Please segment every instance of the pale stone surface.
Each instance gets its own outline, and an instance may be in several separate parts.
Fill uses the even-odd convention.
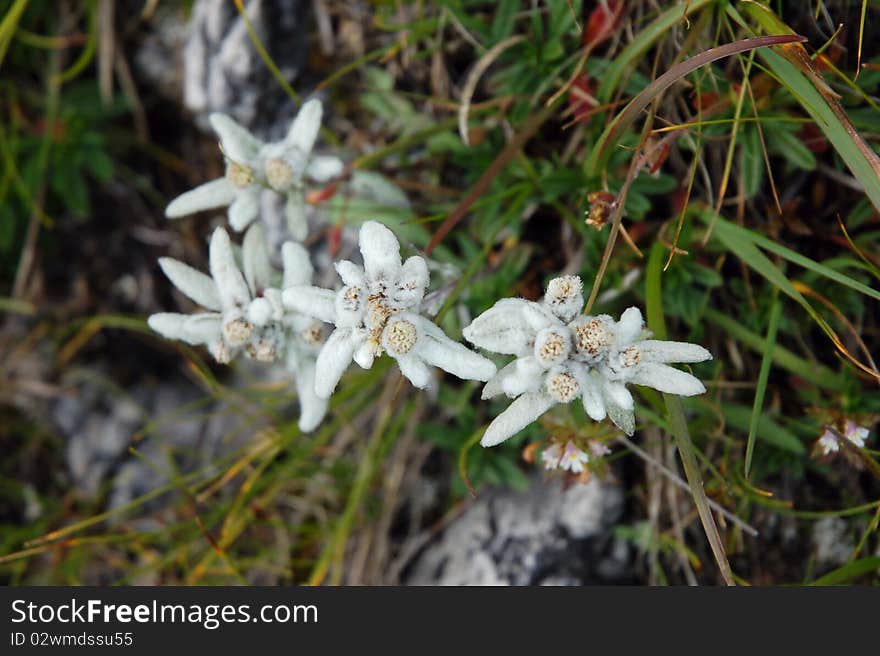
[[[558,481],[545,481],[536,476],[525,493],[499,488],[482,494],[465,513],[451,523],[439,539],[426,548],[411,567],[404,581],[411,585],[575,585],[589,583],[625,582],[629,574],[629,547],[613,536],[610,530],[622,512],[622,493],[618,487],[593,481],[585,485],[573,485],[564,491]]]

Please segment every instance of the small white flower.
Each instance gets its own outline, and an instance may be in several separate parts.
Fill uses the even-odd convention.
[[[160,258],[160,266],[174,285],[183,293],[208,311],[195,314],[161,313],[150,316],[147,322],[152,329],[169,339],[177,339],[193,345],[205,345],[219,363],[228,363],[239,353],[261,361],[274,361],[285,355],[287,368],[295,377],[301,404],[300,429],[306,432],[314,429],[326,414],[327,402],[315,396],[313,383],[316,354],[320,346],[320,328],[311,318],[284,311],[280,289],[274,283],[262,227],[256,223],[246,233],[242,249],[242,267],[238,267],[227,232],[221,228],[215,229],[210,242],[210,277],[172,258]],[[302,284],[310,282],[312,269],[308,254],[301,245],[289,242],[283,246],[284,284]]]
[[[669,367],[667,363],[690,363],[711,359],[711,354],[703,347],[693,344],[645,339],[643,317],[637,308],[628,308],[617,323],[608,315],[592,316],[577,315],[583,307],[582,284],[577,276],[564,276],[550,281],[547,293],[541,304],[517,298],[500,300],[464,329],[464,337],[477,346],[497,353],[515,355],[516,359],[502,369],[488,382],[483,391],[484,400],[502,393],[516,400],[491,423],[481,441],[482,446],[492,446],[504,441],[538,418],[552,406],[580,398],[588,415],[597,422],[607,417],[631,436],[635,427],[633,399],[625,384],[632,383],[648,386],[667,393],[689,396],[706,392],[703,384],[691,374]]]
[[[464,379],[486,381],[495,374],[495,366],[490,361],[448,338],[439,327],[419,314],[421,302],[430,279],[424,258],[414,256],[401,263],[398,241],[393,233],[380,223],[370,221],[361,226],[359,243],[364,262],[363,268],[348,261],[340,261],[335,266],[345,286],[336,292],[306,285],[287,286],[282,294],[286,308],[335,325],[334,330],[318,355],[315,388],[319,397],[329,398],[352,359],[363,368],[370,368],[376,358],[384,352],[396,359],[403,375],[419,388],[426,388],[431,378],[430,366],[435,366]]]
[[[818,445],[822,455],[827,456],[833,453],[837,453],[840,447],[836,437],[830,430],[826,430],[818,440]]]
[[[160,266],[171,281],[181,292],[209,311],[192,315],[169,313],[153,314],[148,320],[150,327],[169,339],[178,339],[193,345],[205,344],[218,362],[228,363],[237,352],[244,351],[248,356],[265,361],[274,360],[283,338],[281,292],[270,287],[268,259],[261,228],[255,225],[245,237],[243,249],[243,274],[236,262],[228,235],[222,228],[215,229],[210,242],[210,277],[172,258],[160,258]]]
[[[605,456],[611,454],[611,449],[604,443],[593,440],[591,440],[588,445],[590,453],[593,457],[600,458]]]
[[[575,474],[579,474],[583,472],[590,458],[588,454],[576,447],[572,441],[567,441],[559,462],[559,467],[564,470],[569,471]]]
[[[863,426],[861,426],[850,420],[845,421],[844,436],[852,442],[856,446],[860,448],[864,448],[866,440],[869,434],[869,429]]]
[[[849,419],[845,419],[844,425],[843,436],[858,448],[864,448],[866,440],[869,435],[869,429],[859,425]],[[826,429],[820,437],[818,441],[818,446],[822,454],[826,456],[836,453],[840,450],[840,445],[837,437],[830,429]]]
[[[226,160],[226,175],[187,192],[172,201],[166,209],[166,217],[176,218],[216,207],[229,206],[228,216],[231,227],[237,231],[242,231],[256,219],[259,212],[260,196],[264,189],[271,189],[287,197],[285,212],[291,236],[299,240],[305,239],[307,229],[305,209],[304,180],[313,183],[325,183],[341,174],[344,164],[336,157],[312,156],[311,152],[320,128],[322,116],[322,106],[320,100],[314,99],[304,104],[291,125],[285,138],[281,142],[264,143],[227,115],[219,113],[210,114],[210,123],[220,139],[221,148]]]
[[[544,449],[541,454],[542,463],[543,463],[546,470],[553,470],[558,468],[559,466],[562,455],[562,450],[558,443],[553,443],[552,445]]]

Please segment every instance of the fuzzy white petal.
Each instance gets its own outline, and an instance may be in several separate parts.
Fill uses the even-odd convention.
[[[209,117],[210,123],[220,139],[223,151],[228,158],[236,162],[244,164],[249,163],[256,155],[262,145],[250,132],[227,115],[215,111]]]
[[[486,350],[502,354],[523,355],[531,352],[533,342],[539,330],[555,325],[556,320],[550,317],[538,304],[522,299],[503,299],[477,317],[463,331],[464,337],[477,346]]]
[[[535,391],[540,388],[544,380],[544,369],[535,356],[526,356],[515,360],[504,367],[491,379],[486,384],[482,392],[482,399],[487,399],[502,393],[510,397],[516,397],[523,393]]]
[[[424,338],[420,339],[416,347],[419,355],[427,363],[440,368],[464,380],[471,380],[488,381],[496,372],[496,367],[490,360],[472,351],[463,345],[450,339],[441,333],[429,329],[425,331]],[[420,317],[412,317],[419,320],[419,324],[432,323]]]
[[[228,212],[228,217],[230,225],[236,232],[241,232],[257,218],[259,211],[260,187],[252,186],[238,191],[234,200],[229,207]]]
[[[582,400],[584,409],[588,416],[595,421],[602,421],[606,416],[606,410],[600,389],[593,376],[589,375],[578,379],[582,389]]]
[[[532,392],[520,396],[516,399],[500,414],[491,422],[481,440],[481,445],[485,447],[494,446],[510,438],[534,421],[554,405],[553,399],[547,394],[540,392]]]
[[[623,383],[610,381],[605,380],[603,390],[606,401],[609,405],[613,404],[625,410],[631,411],[634,407],[634,400],[631,393],[627,389]]]
[[[400,271],[397,288],[393,293],[393,299],[399,306],[410,308],[418,306],[421,302],[429,282],[429,274],[425,260],[419,256],[410,256],[403,264]]]
[[[282,245],[283,277],[283,285],[285,288],[297,285],[308,285],[311,281],[314,271],[308,251],[300,244],[300,243],[287,241]]]
[[[383,176],[371,171],[355,170],[352,175],[350,186],[352,193],[356,196],[373,200],[381,206],[400,208],[404,209],[410,206],[408,198],[403,191]]]
[[[355,287],[365,287],[365,277],[364,270],[357,265],[347,260],[342,260],[335,263],[336,270],[345,285]]]
[[[306,154],[311,152],[319,132],[322,120],[323,108],[321,101],[317,99],[311,99],[303,105],[289,128],[285,143],[298,149]]]
[[[301,190],[293,189],[287,195],[287,199],[285,205],[285,216],[288,230],[292,238],[298,241],[304,241],[308,235],[308,225],[305,200]]]
[[[352,329],[336,329],[331,334],[320,351],[316,361],[315,384],[315,392],[318,397],[326,399],[331,396],[343,374],[351,362],[356,343],[352,338]]]
[[[173,219],[210,209],[228,205],[233,202],[236,196],[236,188],[224,177],[203,184],[175,198],[167,207],[165,211],[166,217]]]
[[[685,372],[663,364],[648,363],[641,363],[634,367],[632,372],[628,377],[629,382],[650,387],[662,392],[684,396],[692,396],[704,393],[706,390],[702,382],[691,374]]]
[[[701,345],[683,342],[652,340],[644,340],[636,343],[644,361],[662,363],[694,363],[713,359],[711,353]]]
[[[616,325],[616,336],[618,345],[630,344],[638,338],[644,327],[644,322],[640,310],[635,307],[631,307],[624,311]]]
[[[221,316],[213,313],[203,313],[191,315],[172,313],[159,313],[150,316],[147,321],[150,328],[168,339],[183,341],[192,345],[206,344],[220,338],[221,332]]]
[[[228,235],[222,228],[217,228],[212,235],[209,251],[210,268],[212,276],[217,288],[222,307],[226,310],[235,307],[243,308],[249,303],[251,296],[247,284],[236,263]]]
[[[243,240],[242,250],[243,272],[252,295],[264,290],[271,285],[272,270],[265,235],[261,224],[255,223],[247,231]]]
[[[209,276],[183,263],[171,258],[165,257],[159,259],[159,265],[172,284],[184,294],[196,303],[207,309],[219,312],[222,308],[216,285]]]
[[[374,362],[376,355],[374,346],[365,340],[357,347],[353,355],[354,360],[362,369],[370,369]]]
[[[303,433],[311,432],[320,424],[327,412],[328,402],[327,398],[320,398],[315,392],[315,362],[310,358],[304,358],[297,367],[295,373],[295,382],[300,404],[300,415],[298,423],[299,428]]]
[[[398,240],[390,230],[380,223],[373,221],[368,221],[361,226],[359,237],[359,246],[363,257],[366,276],[370,281],[381,280],[392,281],[396,279],[401,268],[400,249]]]
[[[316,182],[320,183],[324,183],[340,176],[344,169],[344,164],[339,158],[332,156],[315,156],[310,159],[305,172],[307,177]]]
[[[282,299],[284,306],[288,309],[317,319],[327,323],[334,323],[336,318],[335,305],[336,294],[331,290],[324,289],[308,285],[290,286],[283,290]]]
[[[406,355],[395,358],[403,376],[407,378],[416,388],[423,389],[427,388],[431,378],[431,369],[418,357],[411,354]]]

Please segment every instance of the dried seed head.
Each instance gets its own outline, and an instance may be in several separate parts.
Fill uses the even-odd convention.
[[[288,188],[293,179],[293,168],[284,160],[280,158],[270,158],[265,163],[264,169],[267,181],[270,186],[277,191],[282,191]]]
[[[572,275],[567,275],[551,279],[548,284],[545,298],[548,302],[555,303],[562,303],[582,295],[583,289],[583,285],[580,277]]]
[[[641,359],[641,353],[638,347],[634,345],[631,345],[622,352],[622,362],[625,367],[631,367],[639,363]]]
[[[255,179],[253,171],[249,166],[230,160],[227,165],[226,174],[228,180],[238,189],[242,189],[253,184]]]
[[[248,345],[247,350],[249,356],[257,360],[263,362],[271,362],[275,360],[277,350],[275,345],[272,341],[265,339],[260,339]]]
[[[410,352],[416,344],[418,340],[418,331],[416,326],[412,322],[402,319],[391,322],[385,329],[382,335],[382,344],[387,352],[391,355],[396,356],[404,355]]]
[[[374,294],[369,297],[367,307],[367,315],[365,319],[365,324],[367,328],[373,331],[381,331],[385,326],[388,320],[396,311],[389,307],[385,301],[385,297],[380,294]]]
[[[534,354],[537,359],[547,368],[566,360],[570,352],[570,338],[567,333],[555,328],[549,328],[540,331],[535,339]]]
[[[249,340],[253,332],[253,328],[252,324],[242,317],[238,317],[223,323],[223,332],[226,340],[229,345],[234,347],[242,345]]]
[[[343,309],[350,312],[355,312],[359,310],[361,306],[361,301],[363,294],[361,287],[352,286],[342,287],[339,293],[339,298]]]
[[[555,400],[560,403],[568,403],[577,397],[580,392],[580,385],[572,374],[564,370],[549,373],[546,380],[546,389],[548,394]]]
[[[323,330],[320,322],[314,322],[308,327],[300,332],[300,336],[307,345],[314,346],[319,346],[323,341]]]
[[[606,225],[617,198],[611,193],[603,191],[591,192],[587,197],[590,207],[587,213],[586,225],[593,227],[598,231]]]
[[[571,325],[575,338],[575,349],[588,360],[597,360],[604,354],[614,341],[614,335],[607,321],[601,318],[581,317]]]

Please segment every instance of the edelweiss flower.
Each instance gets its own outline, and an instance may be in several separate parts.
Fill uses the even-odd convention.
[[[859,448],[864,448],[866,440],[869,434],[869,429],[859,425],[848,419],[844,423],[843,435],[853,444]],[[826,456],[839,451],[840,447],[837,438],[831,430],[827,429],[818,440],[818,444],[822,454]]]
[[[439,327],[418,313],[429,279],[424,258],[414,256],[401,263],[399,244],[393,233],[380,223],[370,221],[361,226],[359,243],[364,262],[363,268],[346,260],[335,264],[344,285],[338,292],[305,285],[285,287],[282,301],[288,309],[334,324],[335,328],[318,355],[315,389],[319,397],[329,398],[352,359],[364,368],[371,368],[375,358],[385,352],[397,360],[401,373],[417,387],[425,389],[431,378],[429,365],[438,367],[461,378],[485,381],[494,376],[495,368],[492,362],[448,338]]]
[[[228,235],[222,228],[216,228],[210,242],[210,277],[179,261],[169,258],[162,258],[158,261],[165,274],[180,291],[210,312],[189,315],[173,313],[153,314],[148,320],[150,327],[169,339],[178,339],[193,345],[206,344],[218,363],[228,363],[236,353],[243,350],[248,356],[264,361],[274,361],[283,336],[281,291],[268,287],[270,272],[268,257],[264,255],[265,245],[260,227],[255,225],[246,235],[243,247],[243,274],[236,262]]]
[[[343,167],[342,161],[335,157],[310,155],[321,125],[322,107],[320,100],[314,99],[304,104],[294,120],[285,138],[281,142],[264,143],[228,116],[220,113],[211,114],[210,123],[220,139],[221,149],[226,159],[226,175],[183,194],[170,203],[166,210],[166,217],[176,218],[204,210],[229,205],[228,216],[231,227],[237,231],[243,231],[258,216],[261,192],[265,189],[271,189],[285,196],[287,200],[285,212],[291,235],[298,240],[304,239],[307,233],[303,179],[316,183],[325,183],[341,174]]]
[[[503,299],[474,320],[464,331],[465,338],[485,350],[518,356],[488,382],[483,391],[484,400],[502,393],[516,400],[491,423],[481,441],[482,446],[492,446],[504,441],[524,428],[557,403],[568,403],[580,397],[588,415],[597,422],[608,417],[628,435],[634,433],[633,399],[626,387],[627,382],[648,386],[663,392],[687,396],[703,393],[705,389],[701,382],[689,374],[670,367],[665,363],[690,363],[711,359],[711,354],[701,346],[685,343],[644,339],[644,324],[640,311],[633,307],[625,311],[617,323],[609,315],[589,316],[579,315],[584,303],[580,277],[564,276],[550,280],[545,297],[541,303],[518,299]]]
[[[307,432],[318,425],[326,412],[326,401],[315,396],[313,387],[315,354],[320,344],[320,325],[306,317],[284,312],[280,289],[272,284],[272,271],[261,225],[253,225],[244,237],[241,270],[236,262],[228,235],[222,228],[216,229],[210,241],[210,277],[172,258],[160,258],[160,266],[171,281],[181,292],[209,311],[190,315],[175,313],[160,313],[149,316],[148,325],[166,338],[180,340],[193,345],[205,344],[218,362],[227,363],[240,352],[260,361],[274,361],[286,352],[286,366],[295,376],[301,404],[300,428]],[[310,282],[312,267],[305,248],[289,241],[283,246],[284,283],[293,285]]]

